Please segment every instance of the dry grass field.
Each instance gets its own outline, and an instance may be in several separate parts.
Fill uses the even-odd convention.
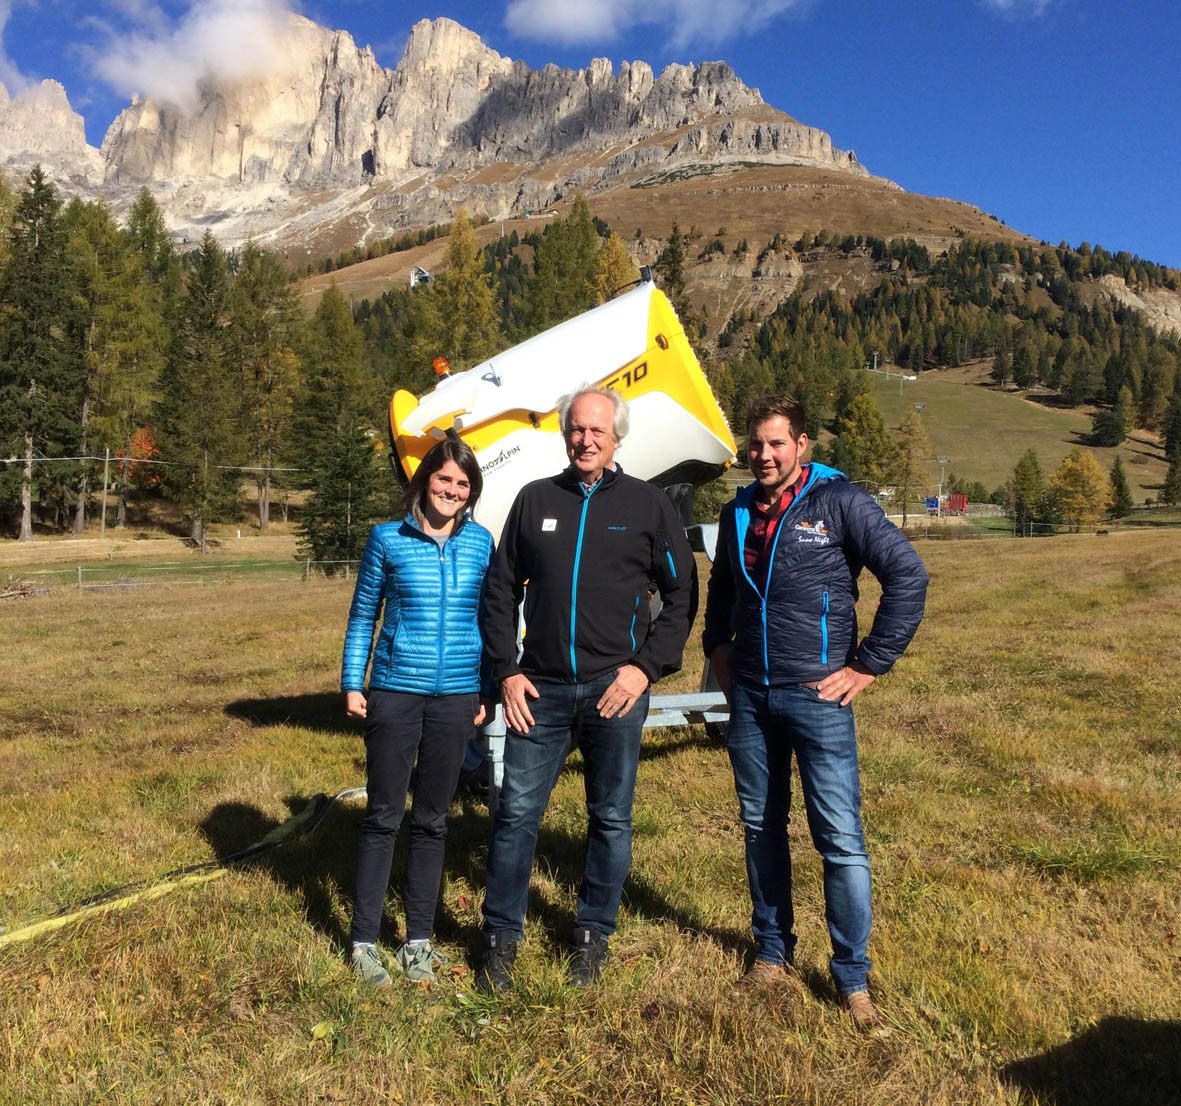
[[[211,880],[19,942],[19,928],[105,889],[234,851],[255,841],[314,798],[363,783],[362,747],[333,690],[350,588],[341,581],[228,580],[216,589],[163,584],[126,593],[79,595],[65,588],[0,607],[4,659],[0,687],[0,1011],[0,1103],[596,1103],[1085,1104],[1177,1102],[1181,1085],[1181,730],[1181,578],[1175,531],[921,545],[933,579],[927,619],[908,657],[859,701],[865,812],[876,883],[873,984],[894,1030],[882,1040],[859,1037],[837,1007],[828,981],[819,866],[801,823],[794,826],[802,986],[778,995],[741,999],[730,990],[750,949],[740,826],[725,754],[699,730],[653,733],[640,766],[633,866],[609,976],[586,991],[565,986],[559,955],[570,922],[582,848],[579,759],[559,781],[543,830],[517,991],[499,1002],[472,994],[469,960],[477,944],[488,814],[478,801],[455,805],[438,937],[452,968],[431,992],[398,984],[380,995],[359,989],[344,961],[359,806],[336,806],[316,833]],[[398,941],[400,902],[392,895],[383,941]],[[677,686],[692,686],[701,661],[693,646]]]

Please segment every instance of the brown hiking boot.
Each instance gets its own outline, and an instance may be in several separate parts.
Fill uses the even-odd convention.
[[[885,1019],[870,998],[867,991],[861,990],[845,996],[842,1002],[855,1025],[860,1031],[877,1036],[887,1035],[890,1031]]]
[[[760,990],[787,985],[791,978],[791,971],[785,964],[759,959],[755,959],[743,976],[733,983],[734,991],[741,994],[747,994]]]

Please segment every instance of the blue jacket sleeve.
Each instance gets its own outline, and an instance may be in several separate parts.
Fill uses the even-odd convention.
[[[356,580],[345,637],[342,659],[341,690],[345,692],[363,690],[373,641],[374,631],[381,613],[384,600],[385,550],[376,527],[370,532]]]
[[[922,561],[905,535],[888,519],[874,500],[857,489],[847,505],[844,542],[846,553],[850,560],[865,566],[880,581],[882,593],[870,632],[856,646],[855,657],[871,672],[879,676],[887,672],[901,656],[915,635],[924,611],[928,575]]]

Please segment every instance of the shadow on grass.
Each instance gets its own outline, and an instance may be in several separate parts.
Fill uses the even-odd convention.
[[[1002,1080],[1037,1095],[1040,1101],[1057,1106],[1163,1106],[1181,1103],[1181,1021],[1155,1021],[1109,1016],[1081,1035],[1041,1054],[1011,1063],[999,1071]]]
[[[296,837],[235,865],[268,872],[281,884],[302,896],[309,923],[326,934],[341,950],[347,947],[347,931],[340,921],[339,901],[351,901],[355,866],[356,843],[363,812],[359,808],[337,805],[328,814],[314,834]],[[250,804],[230,802],[218,805],[208,814],[199,827],[218,857],[228,856],[259,842],[282,824]],[[316,801],[315,796],[291,796],[283,800],[294,816]]]
[[[326,935],[343,954],[349,943],[347,914],[351,912],[356,854],[364,812],[360,805],[334,805],[314,834],[293,839],[239,863],[269,873],[276,881],[302,898],[309,923]],[[556,902],[533,886],[529,891],[528,916],[541,923],[558,955],[567,950],[575,915],[567,901],[575,895],[582,877],[585,835],[543,825],[539,833],[535,864],[553,882],[569,891]],[[444,879],[462,880],[475,891],[484,888],[489,827],[488,811],[481,802],[458,797],[449,816]],[[624,884],[623,901],[633,914],[646,919],[670,921],[682,930],[705,936],[723,947],[742,954],[750,949],[749,937],[737,931],[706,926],[694,912],[671,903],[650,881],[633,871]],[[199,826],[217,856],[224,857],[248,848],[278,828],[281,823],[250,804],[231,802],[216,806]],[[436,934],[441,941],[466,946],[475,963],[482,942],[480,923],[470,910],[458,916],[441,903],[436,919]],[[401,941],[395,919],[405,875],[408,819],[404,817],[396,848],[380,939],[391,945]],[[317,800],[311,796],[291,796],[284,801],[294,816]]]
[[[231,717],[243,720],[255,726],[290,725],[319,732],[349,734],[360,734],[361,723],[346,719],[343,697],[339,692],[331,692],[253,699],[242,699],[226,704],[223,712]]]

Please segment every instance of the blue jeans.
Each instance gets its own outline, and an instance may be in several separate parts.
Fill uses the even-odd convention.
[[[521,939],[540,821],[576,735],[583,758],[587,816],[583,877],[577,901],[576,926],[609,935],[615,931],[623,884],[631,864],[631,818],[643,723],[648,710],[648,691],[642,694],[625,717],[601,718],[595,705],[616,676],[614,670],[582,684],[533,680],[541,698],[527,701],[535,723],[526,735],[510,729],[506,736],[503,783],[489,847],[484,915],[484,932],[508,932]]]
[[[737,684],[733,685],[727,742],[745,833],[746,861],[752,904],[752,928],[758,947],[757,958],[778,963],[792,963],[795,943],[788,831],[791,792],[790,771],[793,751],[799,768],[807,819],[813,843],[822,857],[826,916],[833,952],[829,968],[842,996],[864,989],[870,964],[867,951],[872,916],[870,871],[861,826],[857,744],[852,708],[821,700],[816,690],[800,685],[784,688],[751,688]]]

